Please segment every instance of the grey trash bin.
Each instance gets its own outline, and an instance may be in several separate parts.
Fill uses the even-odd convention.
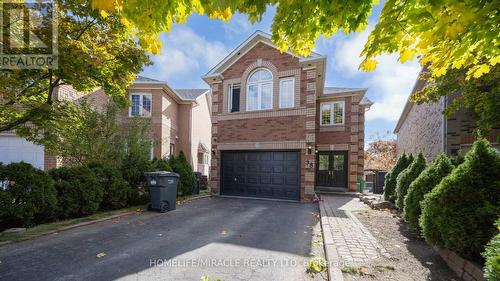
[[[147,208],[160,210],[161,212],[165,212],[177,209],[176,208],[177,187],[179,175],[175,173],[163,171],[153,172],[145,173],[149,190],[150,203]]]

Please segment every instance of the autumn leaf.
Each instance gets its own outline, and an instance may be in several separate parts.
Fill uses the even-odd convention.
[[[366,59],[361,63],[360,68],[368,72],[375,70],[378,63],[376,60],[370,59]]]

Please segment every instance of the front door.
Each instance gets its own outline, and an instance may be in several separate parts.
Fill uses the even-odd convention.
[[[347,188],[347,151],[320,151],[317,155],[317,167],[316,186],[321,187]]]

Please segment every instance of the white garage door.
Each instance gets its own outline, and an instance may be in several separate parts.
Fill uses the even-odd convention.
[[[44,168],[44,150],[43,146],[37,145],[22,138],[12,135],[0,135],[0,162],[6,164],[14,162],[18,162],[23,161],[31,164],[35,167],[42,169]]]

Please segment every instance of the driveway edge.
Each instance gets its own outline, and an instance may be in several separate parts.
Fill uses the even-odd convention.
[[[327,266],[328,276],[329,280],[334,281],[342,281],[344,280],[342,272],[338,266],[340,263],[339,255],[334,244],[332,234],[331,226],[327,217],[324,202],[321,198],[319,202],[320,212],[320,217],[321,225],[323,233],[324,243],[325,256],[327,261],[328,267]]]
[[[0,247],[10,244],[15,243],[31,240],[63,231],[71,230],[72,229],[85,226],[94,224],[110,220],[125,216],[127,216],[138,213],[141,213],[142,211],[139,212],[135,211],[131,211],[122,213],[94,220],[83,222],[76,224],[63,227],[59,229],[50,231],[42,234],[41,235],[28,238],[17,241],[10,240],[8,241],[4,241],[0,242]],[[183,202],[177,205],[183,205],[192,201],[205,198],[214,196],[210,194],[208,195],[195,196],[186,199],[182,201]]]

